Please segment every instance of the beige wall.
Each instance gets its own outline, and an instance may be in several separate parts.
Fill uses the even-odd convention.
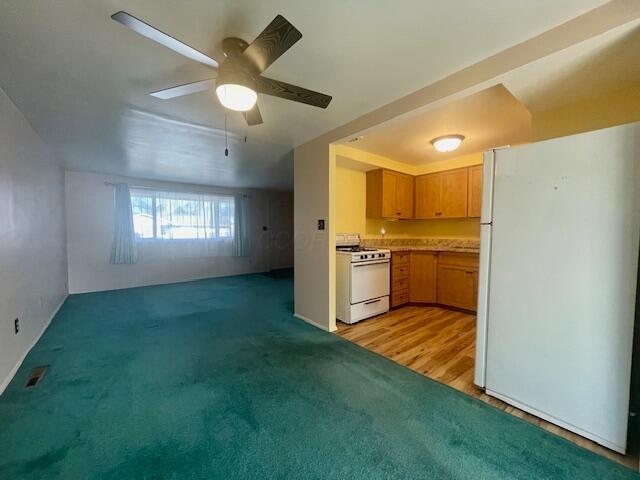
[[[335,220],[337,233],[357,233],[364,235],[366,231],[366,172],[345,167],[337,166],[335,177],[335,193],[336,215]]]
[[[640,121],[640,84],[621,90],[605,92],[597,96],[547,111],[534,113],[532,117],[532,141],[537,141],[589,131]]]
[[[333,276],[335,269],[335,223],[331,212],[332,198],[328,193],[333,190],[335,158],[328,143],[321,141],[315,141],[296,148],[294,154],[294,264],[295,274],[294,279],[295,313],[297,317],[328,331],[335,329],[335,296]],[[318,230],[318,220],[325,220],[325,230]]]

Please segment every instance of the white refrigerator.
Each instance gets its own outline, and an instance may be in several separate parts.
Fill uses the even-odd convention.
[[[517,147],[485,152],[483,189],[475,383],[490,395],[614,450],[624,453],[626,448],[640,225],[640,123],[636,123]]]

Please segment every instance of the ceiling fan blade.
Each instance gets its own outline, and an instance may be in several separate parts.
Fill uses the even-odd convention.
[[[262,72],[300,39],[302,38],[302,34],[288,21],[282,15],[277,15],[274,19],[243,52],[246,57],[253,63],[260,73]]]
[[[258,125],[263,123],[263,121],[257,102],[254,107],[250,111],[244,112],[244,116],[247,123],[250,126]]]
[[[169,99],[194,93],[213,89],[215,85],[215,79],[207,79],[209,80],[204,80],[181,85],[149,93],[150,95],[163,100]]]
[[[322,108],[326,108],[333,98],[327,95],[283,82],[265,77],[259,76],[256,81],[256,88],[258,92],[318,107]]]
[[[111,16],[112,19],[140,34],[186,57],[211,67],[218,68],[218,62],[201,52],[178,40],[135,17],[123,11],[119,11]]]

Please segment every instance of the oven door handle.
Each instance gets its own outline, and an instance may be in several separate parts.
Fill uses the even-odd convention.
[[[365,302],[363,303],[366,305],[367,305],[380,302],[382,300],[380,299],[375,299],[377,300],[373,300]]]
[[[360,263],[357,263],[353,264],[353,267],[358,268],[356,267],[361,267],[365,266],[374,265],[378,264],[389,263],[389,260],[381,260],[383,261],[378,261],[370,262],[364,261]]]

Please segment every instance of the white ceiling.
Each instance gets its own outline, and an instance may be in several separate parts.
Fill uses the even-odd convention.
[[[239,0],[75,0],[41,1],[3,0],[0,10],[0,84],[67,168],[227,186],[292,188],[291,148],[479,60],[540,33],[606,2],[599,0],[479,0],[375,2],[368,0],[281,1]],[[247,129],[239,114],[229,114],[230,156],[224,158],[224,113],[209,92],[163,102],[147,95],[149,91],[207,78],[212,71],[129,31],[109,18],[112,13],[123,9],[198,49],[220,59],[220,41],[227,36],[238,36],[251,41],[277,13],[285,15],[305,37],[266,71],[267,76],[334,95],[327,111],[266,96],[258,98],[265,124]],[[248,142],[242,140],[247,130]]]
[[[493,147],[530,142],[531,116],[528,110],[502,85],[497,85],[469,96],[395,122],[390,122],[384,127],[367,132],[356,142],[348,144],[349,146],[406,163],[418,165],[476,152],[480,152]],[[431,139],[448,134],[460,134],[466,137],[459,148],[453,152],[443,153],[436,150],[430,143]]]
[[[463,98],[433,108],[429,107],[386,122],[352,138],[359,138],[356,142],[346,144],[350,147],[387,157],[405,163],[420,165],[508,144],[513,145],[530,141],[532,115],[615,91],[640,86],[640,20],[629,23],[513,70],[494,80],[501,83]],[[461,134],[466,137],[460,148],[454,152],[444,153],[436,151],[430,143],[431,139],[446,134]]]

